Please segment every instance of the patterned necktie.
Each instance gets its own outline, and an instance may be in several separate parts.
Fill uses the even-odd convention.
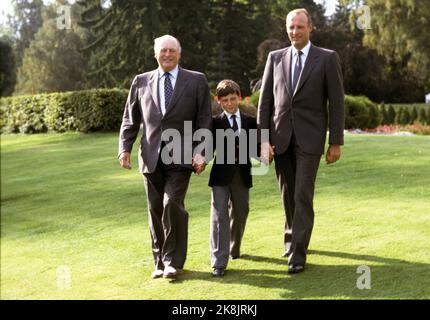
[[[304,53],[300,51],[298,51],[297,54],[296,65],[295,63],[294,70],[294,75],[293,79],[292,88],[293,93],[294,93],[296,88],[299,77],[302,70],[302,66],[301,55]]]
[[[165,106],[166,110],[169,104],[173,93],[173,88],[170,79],[170,73],[166,72],[165,75],[164,88],[165,102]]]
[[[231,116],[232,121],[233,119],[233,123],[232,128],[235,133],[236,133],[238,129],[238,125],[236,119],[236,115],[234,114],[232,115]]]

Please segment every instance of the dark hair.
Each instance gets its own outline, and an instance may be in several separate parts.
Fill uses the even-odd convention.
[[[232,80],[222,80],[217,86],[216,90],[216,94],[218,97],[222,97],[226,96],[230,94],[236,94],[240,96],[241,96],[240,88],[238,84]]]

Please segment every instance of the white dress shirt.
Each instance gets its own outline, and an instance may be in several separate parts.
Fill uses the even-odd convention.
[[[161,110],[163,115],[165,114],[166,110],[165,102],[164,83],[166,77],[165,76],[165,72],[160,68],[158,68],[158,90]],[[178,69],[179,71],[178,64],[174,69],[169,72],[170,74],[170,78],[172,86],[173,91],[174,90],[178,74]]]
[[[299,77],[296,88],[297,90],[298,84],[300,81],[301,75],[305,66],[306,59],[309,53],[311,43],[309,40],[308,42],[304,48],[300,50],[302,52],[301,59],[302,67],[302,71]],[[293,45],[292,48],[292,52],[291,71],[291,83],[293,83],[295,68],[295,67],[297,60],[298,55],[298,51]]]
[[[236,116],[236,120],[238,127],[238,132],[240,135],[241,125],[241,120],[239,108],[236,113],[234,113]],[[224,110],[225,115],[226,115],[229,122],[230,123],[230,127],[233,127],[233,120],[231,116],[234,114],[228,112]]]

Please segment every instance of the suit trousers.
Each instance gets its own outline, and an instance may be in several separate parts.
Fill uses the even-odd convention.
[[[311,154],[304,152],[299,146],[293,132],[291,140],[286,152],[274,156],[276,173],[283,203],[286,219],[284,231],[284,237],[285,251],[289,253],[288,265],[304,265],[306,261],[306,255],[310,240],[314,222],[313,198],[314,196],[315,182],[320,161],[321,155]]]
[[[174,164],[166,165],[159,158],[155,171],[151,173],[144,173],[144,183],[147,196],[148,210],[148,222],[150,230],[155,267],[162,270],[166,266],[171,266],[177,268],[183,268],[186,259],[188,234],[188,214],[184,206],[184,200],[188,187],[192,170],[188,168]]]
[[[212,193],[211,217],[210,232],[210,248],[211,264],[213,268],[226,268],[228,263],[229,253],[234,257],[239,257],[241,243],[249,211],[249,189],[243,182],[240,172],[239,167],[236,168],[232,181],[229,185],[223,186],[212,186]]]

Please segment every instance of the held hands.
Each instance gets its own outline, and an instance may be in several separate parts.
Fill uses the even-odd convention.
[[[272,163],[274,155],[274,150],[275,146],[271,146],[269,142],[263,142],[261,145],[261,150],[260,154],[261,162],[262,162],[266,165],[270,165]]]
[[[195,170],[195,174],[199,174],[204,171],[206,166],[205,159],[204,157],[199,154],[196,154],[192,160],[192,165]],[[119,160],[120,162],[121,167],[122,167],[126,169],[131,169],[130,157],[130,153],[128,152],[123,152],[120,156]]]
[[[326,153],[326,163],[329,164],[336,163],[334,162],[338,161],[341,155],[341,152],[340,145],[332,144],[330,144],[328,149]]]
[[[119,160],[120,162],[121,167],[125,168],[126,169],[131,169],[130,157],[130,153],[128,152],[123,152],[120,156]]]
[[[198,154],[197,154],[193,157],[192,161],[192,165],[194,169],[196,174],[198,175],[205,170],[206,164],[205,159],[202,155]]]

